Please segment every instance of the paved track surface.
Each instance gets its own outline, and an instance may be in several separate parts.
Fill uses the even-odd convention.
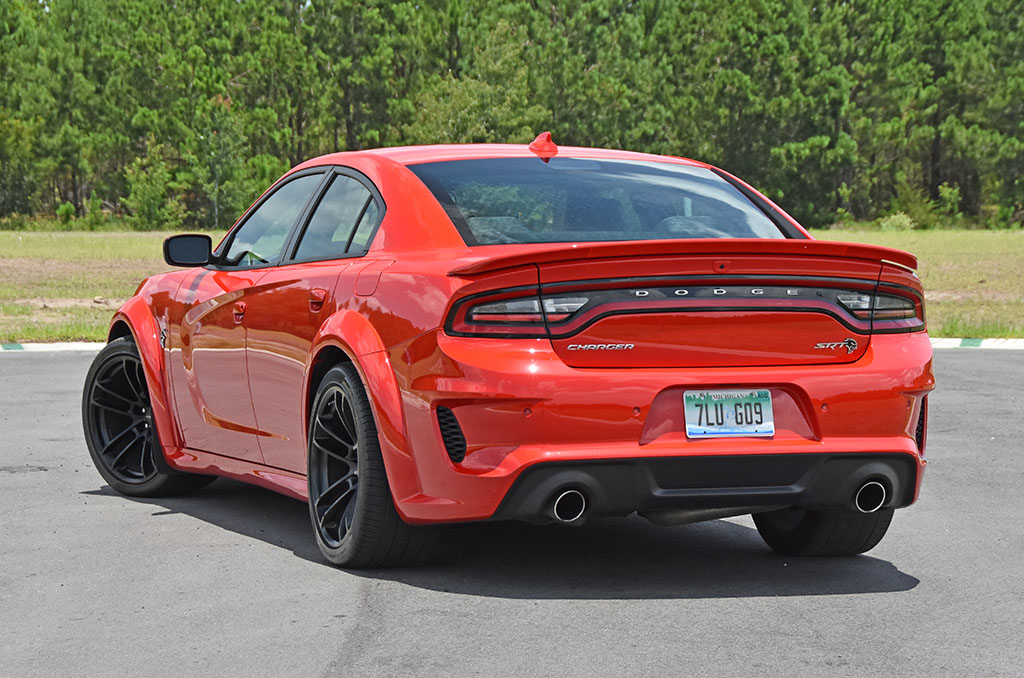
[[[418,569],[354,573],[329,568],[319,560],[304,504],[224,479],[188,499],[128,500],[113,493],[91,466],[80,429],[80,391],[91,354],[14,354],[0,356],[0,676],[365,676],[420,675],[969,676],[1024,675],[1024,352],[937,351],[938,390],[931,399],[932,419],[923,497],[914,507],[898,512],[886,539],[868,555],[847,559],[790,559],[771,554],[746,518],[670,528],[656,527],[637,517],[592,521],[580,529],[505,524],[461,526],[447,532],[445,551],[432,565]]]

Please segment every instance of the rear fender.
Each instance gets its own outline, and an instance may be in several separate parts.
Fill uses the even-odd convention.
[[[312,383],[313,371],[317,356],[327,347],[334,347],[343,351],[358,371],[369,399],[378,431],[383,459],[396,507],[402,515],[400,505],[402,498],[419,495],[421,486],[416,467],[410,453],[400,391],[383,342],[369,321],[358,312],[346,309],[336,313],[327,320],[314,340],[310,361],[306,368],[306,403],[318,385]]]
[[[115,314],[111,322],[108,337],[112,339],[125,335],[120,328],[127,325],[141,358],[150,394],[153,418],[161,444],[165,448],[177,448],[181,446],[181,440],[176,427],[170,399],[165,367],[164,351],[160,341],[160,333],[158,325],[145,298],[137,296],[128,300]]]

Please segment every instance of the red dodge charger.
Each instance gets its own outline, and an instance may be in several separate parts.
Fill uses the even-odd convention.
[[[225,475],[307,501],[317,541],[327,561],[347,567],[393,566],[421,560],[435,543],[440,523],[508,519],[579,524],[590,516],[638,514],[666,525],[750,514],[767,545],[784,554],[853,555],[873,548],[885,534],[894,510],[915,502],[923,473],[928,394],[934,383],[922,292],[914,256],[894,249],[815,240],[785,212],[744,182],[715,167],[691,160],[614,150],[557,147],[545,132],[529,145],[423,146],[331,154],[305,162],[282,177],[253,204],[215,249],[208,235],[174,235],[164,243],[164,259],[183,270],[150,277],[112,319],[108,342],[88,372],[83,399],[84,437],[105,482],[126,495],[152,496],[191,491]]]

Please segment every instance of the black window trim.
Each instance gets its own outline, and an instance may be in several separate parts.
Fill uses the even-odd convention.
[[[386,206],[383,197],[377,187],[366,175],[350,167],[337,165],[329,168],[327,181],[323,182],[318,189],[315,198],[303,213],[296,226],[292,231],[286,244],[279,265],[284,265],[359,258],[366,256],[385,216]],[[355,180],[370,192],[370,197],[364,204],[346,242],[346,251],[339,256],[334,255],[297,258],[298,247],[317,208],[320,204],[335,177],[341,175]],[[372,202],[378,206],[378,215],[369,236],[366,247],[356,252],[348,252],[360,222]]]
[[[325,182],[331,175],[332,166],[324,165],[309,168],[289,175],[280,180],[264,193],[265,194],[247,210],[213,253],[213,261],[204,268],[209,270],[226,271],[245,271],[276,267],[285,259],[294,235],[296,224],[304,224],[310,212],[311,205],[317,202],[325,186]],[[252,215],[271,197],[285,185],[302,177],[317,174],[322,175],[319,183],[314,188],[295,221],[289,229],[284,245],[278,257],[265,264],[259,263],[247,266],[224,264],[223,259],[238,233],[244,226]]]

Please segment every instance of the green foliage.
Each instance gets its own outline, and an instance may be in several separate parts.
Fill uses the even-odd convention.
[[[28,213],[32,211],[32,198],[35,191],[36,180],[33,159],[34,128],[24,121],[9,118],[6,109],[0,108],[0,217],[16,213]]]
[[[491,39],[474,49],[471,63],[458,78],[451,72],[428,83],[416,100],[416,119],[404,129],[410,143],[529,143],[551,119],[551,113],[531,99],[528,63],[523,32],[505,21],[499,21],[491,32]]]
[[[59,203],[56,208],[55,213],[59,221],[63,224],[67,225],[75,214],[75,208],[73,204],[69,203]]]
[[[170,165],[170,152],[167,147],[159,144],[150,144],[146,155],[135,159],[126,171],[129,195],[121,200],[132,213],[131,223],[136,230],[155,230],[180,227],[184,209],[176,192]]]
[[[320,153],[389,145],[447,142],[526,142],[547,128],[559,144],[606,146],[693,157],[720,165],[759,187],[808,226],[860,222],[902,212],[920,229],[951,223],[1004,227],[1024,223],[1024,15],[1017,0],[875,0],[853,3],[768,0],[667,2],[663,0],[558,0],[554,2],[461,0],[179,0],[172,11],[159,0],[6,0],[0,3],[0,220],[10,215],[53,215],[65,203],[94,229],[127,210],[137,227],[224,228],[285,169]]]
[[[891,231],[908,231],[913,229],[915,225],[914,221],[904,212],[898,212],[889,215],[878,220],[878,226],[879,230],[888,232]]]
[[[948,182],[944,182],[938,189],[939,199],[938,203],[939,211],[944,214],[951,217],[960,217],[961,215],[959,208],[961,201],[961,193],[959,187],[955,186],[950,186]]]

